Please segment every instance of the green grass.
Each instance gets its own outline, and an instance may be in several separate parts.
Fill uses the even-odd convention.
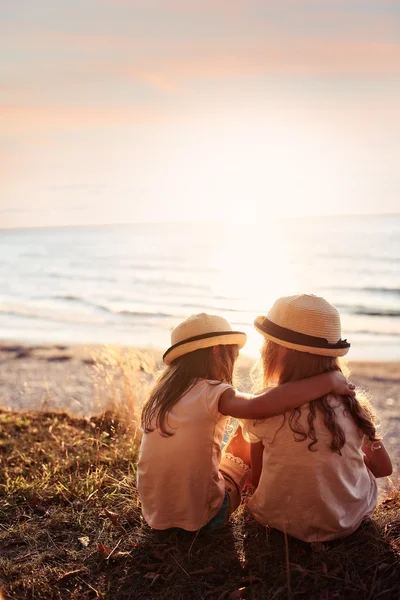
[[[310,545],[290,539],[286,544],[283,534],[259,527],[241,507],[228,526],[216,533],[197,535],[176,530],[168,533],[154,533],[143,523],[136,488],[136,465],[138,445],[135,429],[107,414],[103,417],[86,420],[72,419],[66,415],[45,413],[19,414],[0,411],[0,586],[7,598],[41,600],[64,599],[88,600],[93,598],[108,599],[201,599],[216,600],[241,598],[260,599],[314,598],[319,599],[391,599],[397,597],[400,584],[400,494],[395,494],[378,507],[373,519],[348,538],[331,543]]]

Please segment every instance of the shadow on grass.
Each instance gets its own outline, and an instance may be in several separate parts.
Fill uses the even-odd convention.
[[[233,531],[233,527],[229,526],[213,535],[200,535],[176,530],[164,535],[156,534],[145,528],[140,540],[130,553],[129,561],[111,568],[107,575],[108,597],[121,599],[148,598],[170,599],[187,598],[218,598],[225,595],[227,582],[239,578],[242,572],[242,565],[235,547],[237,541]]]
[[[197,599],[216,600],[246,598],[253,600],[308,599],[391,600],[400,596],[400,494],[394,493],[377,507],[373,521],[363,524],[357,532],[345,539],[323,544],[306,544],[261,527],[240,507],[228,526],[212,534],[195,534],[176,530],[164,533],[154,533],[142,521],[136,487],[136,449],[131,432],[118,429],[118,423],[101,420],[74,420],[59,414],[19,414],[0,412],[0,586],[8,599],[27,600],[108,600]]]
[[[258,574],[260,581],[258,587],[249,598],[283,598],[348,599],[396,598],[400,584],[400,567],[399,556],[393,546],[393,541],[375,521],[368,521],[349,537],[325,543],[307,543],[288,537],[275,530],[265,530],[247,516],[245,551],[249,572]]]

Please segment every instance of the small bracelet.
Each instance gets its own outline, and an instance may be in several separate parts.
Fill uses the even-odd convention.
[[[378,450],[382,448],[382,443],[381,445],[380,441],[376,441],[372,443],[370,447],[372,452],[376,450]]]

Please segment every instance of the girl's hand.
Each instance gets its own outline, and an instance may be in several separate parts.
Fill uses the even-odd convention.
[[[332,385],[331,393],[338,396],[355,396],[355,385],[349,382],[343,374],[339,370],[330,372],[331,377]]]
[[[366,466],[373,474],[377,478],[389,476],[392,474],[392,465],[390,457],[382,441],[371,442],[369,439],[365,439],[362,449],[364,453],[364,461]]]

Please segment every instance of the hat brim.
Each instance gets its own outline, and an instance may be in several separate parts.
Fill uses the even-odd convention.
[[[198,339],[192,340],[170,347],[163,355],[163,361],[166,365],[170,365],[175,360],[181,356],[197,350],[218,345],[238,345],[240,350],[245,344],[247,340],[247,335],[242,332],[231,331],[233,332],[226,332],[205,337],[199,337]]]
[[[280,339],[275,337],[263,330],[262,325],[265,319],[265,316],[259,316],[254,320],[254,325],[257,331],[262,334],[264,338],[272,341],[286,348],[321,356],[341,357],[346,355],[349,351],[349,347],[341,348],[328,348],[314,347],[295,343]]]

